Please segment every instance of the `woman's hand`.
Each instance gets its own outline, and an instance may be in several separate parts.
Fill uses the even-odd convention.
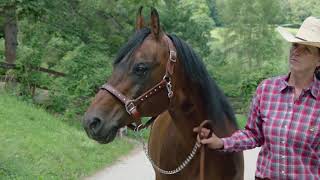
[[[202,128],[200,134],[199,131],[200,131],[199,127],[197,127],[193,129],[193,131],[198,133],[197,140],[200,143],[205,145],[206,144],[207,144],[209,148],[214,149],[222,149],[223,147],[223,141],[213,133],[212,133],[211,137],[208,137],[210,132],[210,130],[206,128]],[[200,141],[199,133],[203,138]]]

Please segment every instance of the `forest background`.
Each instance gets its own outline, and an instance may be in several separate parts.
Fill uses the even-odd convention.
[[[47,109],[53,112],[71,115],[82,114],[99,86],[105,81],[112,71],[112,62],[121,46],[127,41],[134,31],[135,18],[137,10],[140,5],[145,5],[144,15],[148,18],[150,13],[148,7],[156,7],[159,11],[163,29],[169,33],[178,35],[189,43],[203,59],[210,73],[233,103],[238,112],[245,113],[252,94],[260,81],[265,78],[285,73],[287,69],[288,43],[284,42],[274,30],[279,25],[291,28],[297,28],[305,18],[311,15],[315,16],[320,15],[320,1],[314,0],[301,1],[295,0],[166,0],[141,1],[135,0],[130,1],[120,0],[116,1],[96,0],[58,0],[54,1],[46,0],[1,0],[0,5],[0,62],[15,63],[22,68],[18,70],[9,70],[0,69],[0,75],[18,79],[21,83],[15,88],[18,93],[29,100],[42,91],[34,91],[34,87],[49,89],[49,97],[41,104]],[[66,77],[54,78],[46,74],[33,71],[32,67],[43,67],[65,73]]]
[[[111,163],[120,156],[129,152],[133,145],[128,140],[118,140],[107,146],[100,146],[86,136],[79,123],[85,111],[98,89],[108,78],[112,71],[112,63],[119,49],[133,35],[137,10],[142,4],[145,8],[143,14],[148,20],[151,7],[155,7],[160,15],[161,25],[166,32],[177,35],[189,43],[202,58],[210,74],[228,97],[236,111],[240,127],[244,126],[251,98],[261,80],[288,72],[288,56],[290,45],[282,39],[275,30],[280,24],[294,33],[307,16],[320,17],[320,0],[153,0],[6,0],[0,0],[0,80],[9,82],[0,84],[0,179],[76,179],[86,176]],[[58,76],[37,71],[39,67],[63,73],[66,76]],[[17,64],[15,69],[2,68],[4,63]]]

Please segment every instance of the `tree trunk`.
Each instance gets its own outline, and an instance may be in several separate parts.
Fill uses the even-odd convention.
[[[3,7],[0,7],[0,38],[4,38],[4,12]]]
[[[15,63],[16,57],[16,52],[18,44],[17,37],[18,29],[17,25],[16,12],[16,7],[14,6],[7,6],[4,8],[5,20],[4,30],[5,44],[5,60],[6,62],[11,64]]]

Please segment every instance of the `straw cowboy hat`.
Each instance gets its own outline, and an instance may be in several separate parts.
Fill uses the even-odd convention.
[[[308,17],[308,18],[304,20],[304,21],[300,27],[296,35],[291,34],[289,31],[282,27],[278,27],[277,30],[282,36],[283,38],[289,42],[293,43],[297,43],[307,45],[314,46],[320,48],[320,19],[318,19],[314,17]]]

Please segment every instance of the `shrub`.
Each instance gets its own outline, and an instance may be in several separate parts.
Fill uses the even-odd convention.
[[[72,51],[67,52],[67,53],[63,58],[58,66],[68,75],[64,78],[57,78],[51,86],[51,95],[52,101],[47,107],[56,112],[74,112],[74,114],[82,114],[85,109],[88,105],[91,97],[93,97],[97,90],[111,73],[111,63],[108,55],[97,50],[94,46],[90,46],[82,44],[76,48]]]

